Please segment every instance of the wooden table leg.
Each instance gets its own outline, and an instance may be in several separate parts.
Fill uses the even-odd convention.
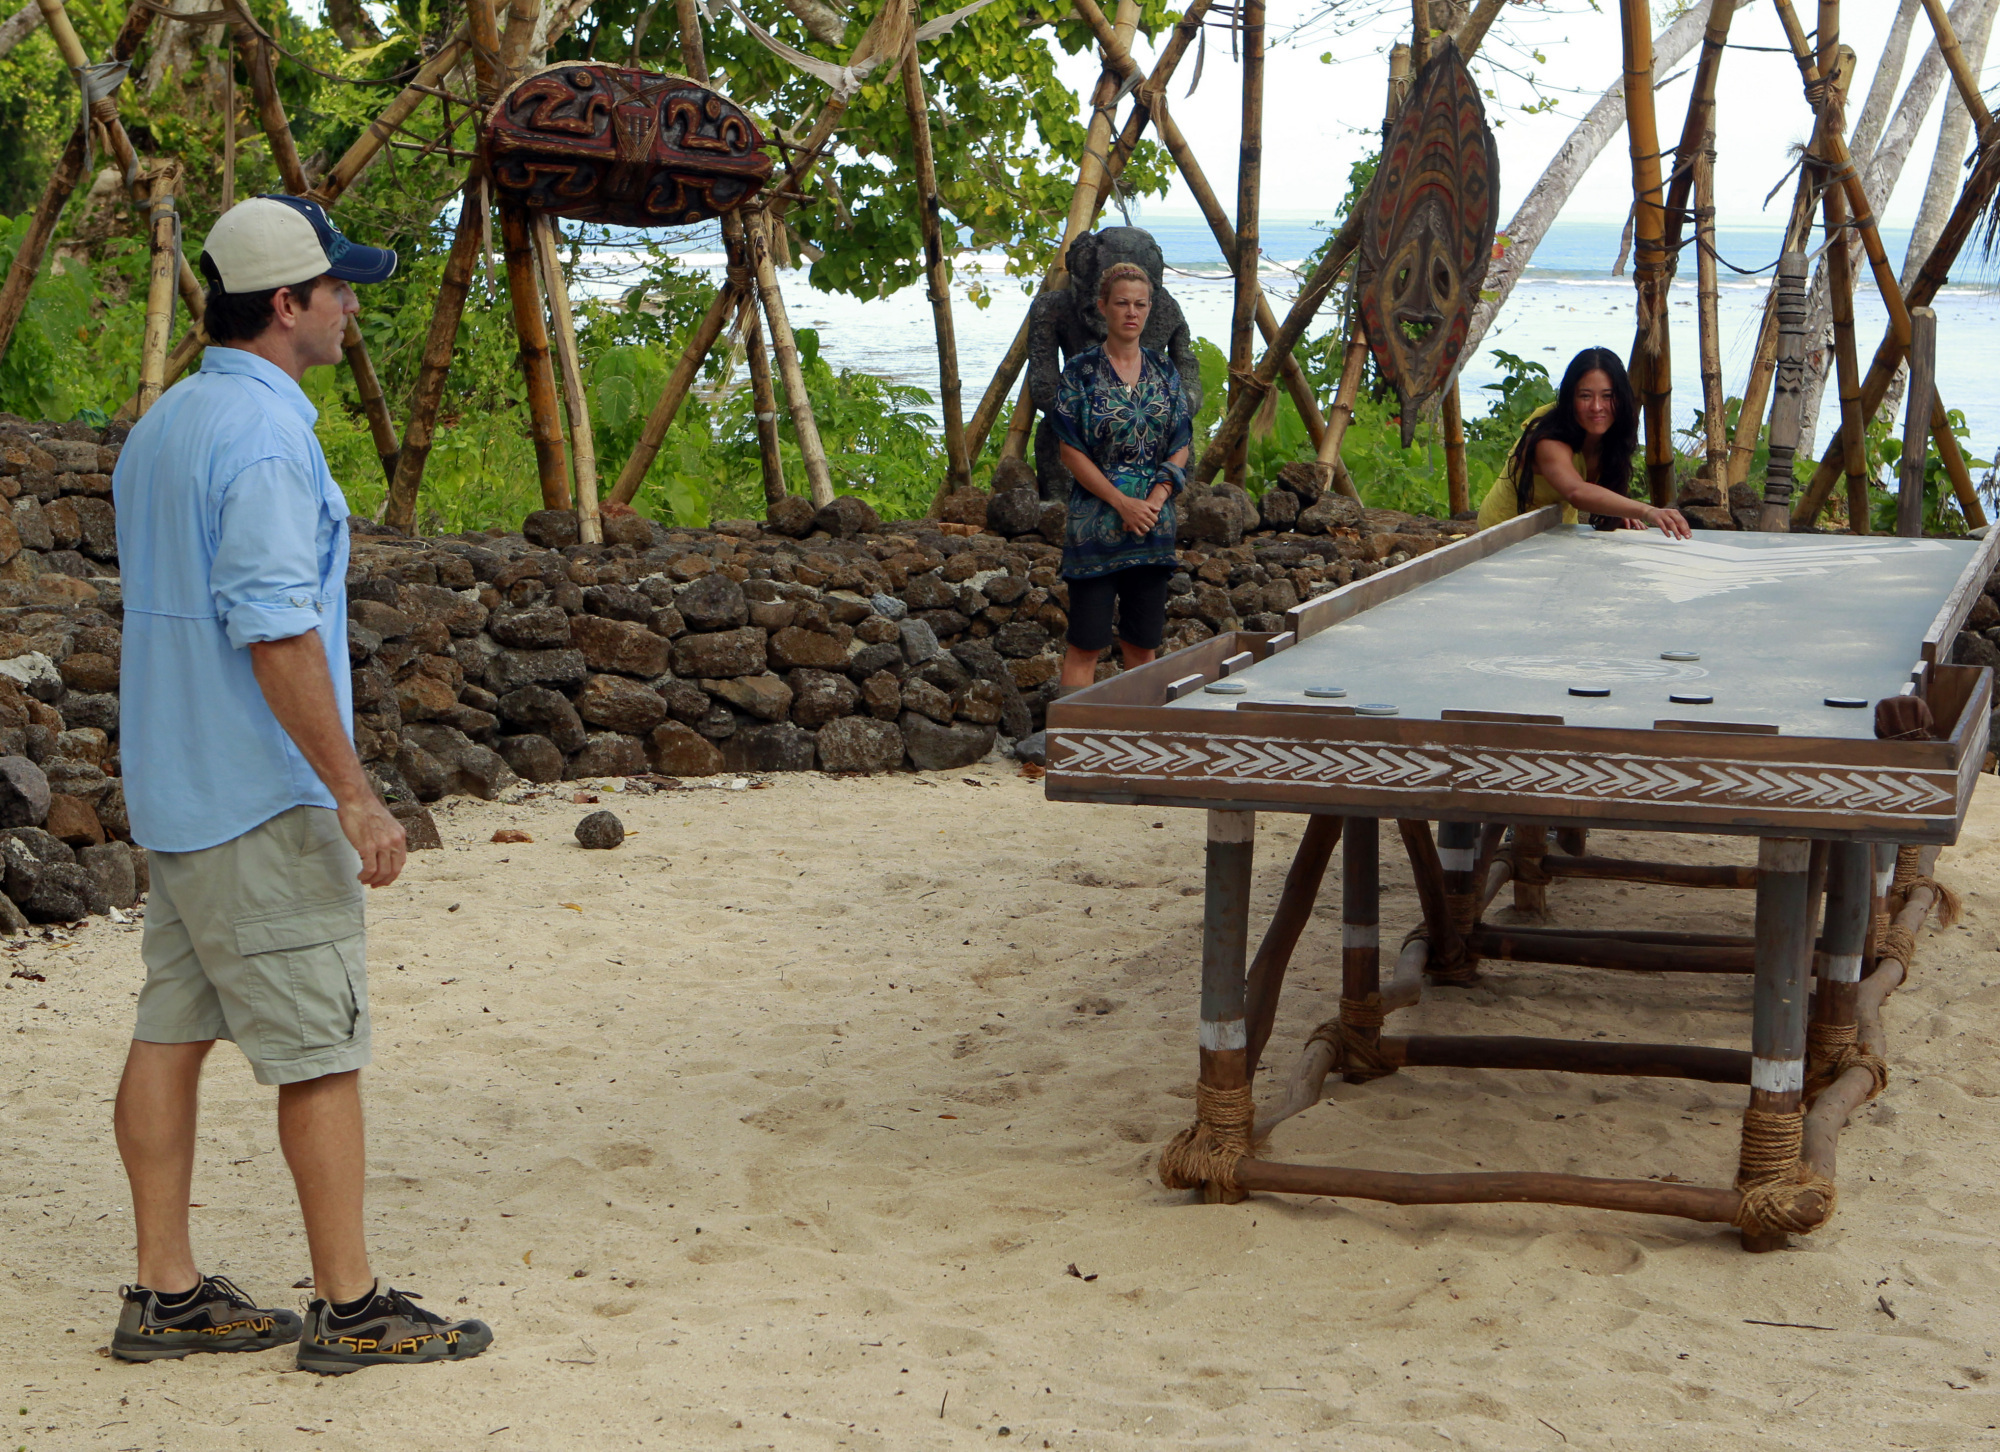
[[[1760,842],[1756,914],[1751,1093],[1744,1119],[1737,1187],[1745,1195],[1738,1221],[1745,1250],[1766,1251],[1784,1248],[1789,1232],[1812,1230],[1831,1209],[1832,1188],[1800,1163],[1806,1029],[1806,985],[1814,935],[1807,889],[1812,848],[1805,839],[1767,838]]]
[[[1514,890],[1514,908],[1518,912],[1542,919],[1547,915],[1546,891],[1548,878],[1542,862],[1548,848],[1546,828],[1517,825],[1513,826]]]
[[[1378,1064],[1378,1047],[1384,1017],[1380,989],[1379,910],[1379,821],[1371,817],[1350,817],[1343,832],[1342,926],[1342,993],[1339,1019],[1343,1052],[1343,1078],[1350,1083],[1363,1083],[1392,1071]]]
[[[1437,851],[1443,871],[1446,900],[1454,929],[1462,942],[1477,924],[1482,906],[1479,878],[1476,874],[1479,854],[1480,826],[1476,823],[1440,822],[1437,831]],[[1477,960],[1467,950],[1461,971],[1447,975],[1431,974],[1440,981],[1470,982],[1477,979]]]
[[[1233,1203],[1246,1197],[1234,1182],[1233,1165],[1250,1153],[1253,1106],[1247,1072],[1246,971],[1249,908],[1256,818],[1253,812],[1209,810],[1206,858],[1206,895],[1203,938],[1196,1124],[1175,1137],[1160,1155],[1160,1180],[1171,1189],[1201,1186],[1208,1203]]]
[[[1882,947],[1882,935],[1889,925],[1887,898],[1893,879],[1897,849],[1894,843],[1880,842],[1870,845],[1870,863],[1869,931],[1864,949],[1863,978],[1873,973]]]
[[[1872,854],[1870,843],[1831,843],[1825,883],[1826,899],[1822,952],[1819,956],[1816,988],[1808,1034],[1807,1095],[1813,1098],[1848,1067],[1858,1045],[1857,995],[1869,925]]]

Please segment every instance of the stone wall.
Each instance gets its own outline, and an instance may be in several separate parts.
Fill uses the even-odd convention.
[[[348,583],[356,747],[418,844],[432,831],[420,804],[454,792],[490,797],[512,784],[626,775],[704,776],[721,772],[942,770],[965,766],[1038,731],[1055,691],[1069,596],[1058,574],[1063,513],[1005,475],[1001,492],[951,495],[939,519],[882,525],[861,500],[842,497],[822,511],[790,498],[766,522],[727,522],[705,531],[663,527],[629,511],[608,516],[604,545],[577,544],[572,515],[538,512],[522,530],[415,539],[356,518]],[[128,905],[144,887],[144,856],[130,851],[117,749],[121,602],[109,477],[125,432],[0,418],[0,781],[1,928]],[[1277,630],[1291,605],[1443,544],[1471,527],[1363,507],[1321,491],[1322,470],[1292,465],[1260,504],[1229,485],[1188,495],[1168,611],[1168,650],[1232,629]],[[1956,659],[2000,666],[2000,575],[1995,575],[1956,646]]]

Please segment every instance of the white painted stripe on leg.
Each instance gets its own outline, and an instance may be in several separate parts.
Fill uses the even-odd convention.
[[[1342,949],[1360,949],[1379,950],[1379,925],[1343,924],[1342,931]]]
[[[1241,1019],[1214,1021],[1203,1019],[1199,1026],[1199,1048],[1210,1051],[1241,1050],[1247,1048],[1247,1036],[1245,1020]]]
[[[1834,955],[1830,954],[1826,957],[1827,977],[1830,982],[1847,983],[1858,983],[1860,979],[1862,958],[1861,954],[1850,954]]]
[[[1753,1089],[1774,1093],[1796,1092],[1803,1089],[1804,1060],[1771,1060],[1753,1056],[1751,1082]]]
[[[1878,897],[1886,896],[1892,884],[1893,878],[1893,868],[1874,872],[1874,895]]]
[[[1211,842],[1246,843],[1254,841],[1256,813],[1252,812],[1209,809],[1207,813],[1207,839]]]
[[[1473,847],[1439,847],[1438,853],[1443,870],[1450,872],[1471,872],[1476,864],[1477,850]]]

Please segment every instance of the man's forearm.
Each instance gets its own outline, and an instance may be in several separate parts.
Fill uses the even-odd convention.
[[[254,643],[249,647],[255,678],[276,719],[337,801],[343,804],[374,796],[340,715],[324,646],[318,631],[279,641]]]

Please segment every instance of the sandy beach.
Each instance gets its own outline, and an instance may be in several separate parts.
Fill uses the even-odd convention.
[[[295,1371],[289,1351],[126,1366],[102,1352],[131,1263],[128,1204],[109,1117],[140,970],[136,922],[7,941],[0,1025],[9,1046],[0,1132],[0,1315],[7,1449],[956,1448],[1716,1449],[2000,1446],[2000,1268],[1992,1249],[2000,1164],[1989,1104],[2000,1092],[2000,783],[1984,777],[1964,836],[1937,869],[1966,899],[1962,924],[1922,934],[1914,980],[1887,1005],[1893,1085],[1842,1137],[1837,1216],[1785,1254],[1746,1256],[1726,1228],[1557,1207],[1400,1207],[1264,1197],[1212,1208],[1156,1183],[1158,1149],[1191,1118],[1203,817],[1191,811],[1049,805],[1037,784],[994,761],[962,772],[602,793],[633,835],[615,852],[579,849],[569,789],[513,803],[441,802],[443,842],[371,901],[370,1229],[379,1272],[441,1310],[489,1319],[496,1347],[467,1366],[376,1370],[332,1381]],[[1536,1168],[1727,1183],[1743,1091],[1679,1082],[1420,1069],[1350,1088],[1279,1128],[1274,1156],[1407,1169]],[[1747,1045],[1749,981],[1500,965],[1472,990],[1435,990],[1399,1027]],[[303,1304],[308,1266],[271,1110],[231,1045],[210,1060],[193,1215],[202,1264],[281,1304]],[[1565,882],[1550,893],[1555,922],[1747,931],[1750,895]],[[1337,873],[1301,945],[1264,1075],[1266,1100],[1338,993]],[[1276,897],[1301,819],[1263,818],[1253,936]],[[1748,839],[1649,838],[1643,856],[1750,862]],[[1385,850],[1384,941],[1417,920],[1405,864]],[[1639,842],[1599,833],[1593,848],[1640,854]],[[533,845],[492,843],[497,828],[525,828]]]

